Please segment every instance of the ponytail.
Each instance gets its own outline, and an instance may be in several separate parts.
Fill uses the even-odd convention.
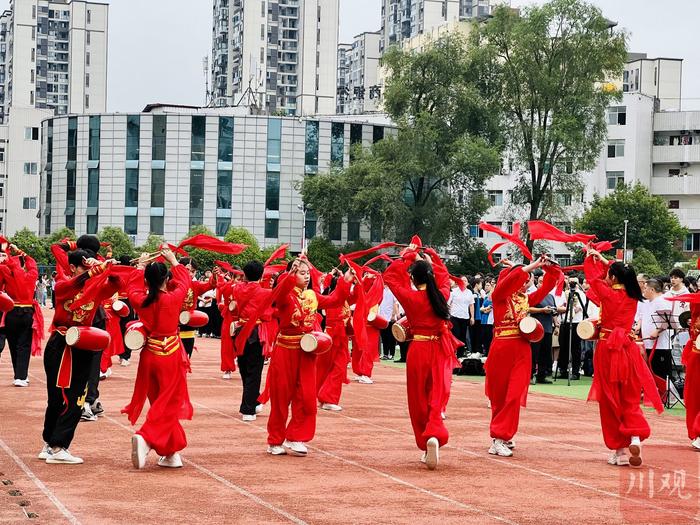
[[[436,316],[442,319],[449,320],[450,316],[449,307],[445,298],[438,288],[435,279],[431,265],[425,261],[419,260],[412,264],[409,271],[416,285],[425,285],[427,297]]]
[[[626,292],[629,297],[638,301],[643,301],[644,299],[634,268],[630,265],[618,261],[611,264],[608,271],[609,275],[615,277],[618,283],[624,286]]]
[[[157,298],[161,287],[168,276],[168,270],[165,264],[158,262],[147,264],[144,274],[145,279],[148,286],[148,294],[141,306],[146,307],[152,304]]]

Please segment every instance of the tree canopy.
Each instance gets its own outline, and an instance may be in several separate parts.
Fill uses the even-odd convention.
[[[554,192],[580,193],[582,186],[578,173],[592,169],[597,161],[607,130],[605,109],[622,95],[609,81],[621,77],[627,55],[626,34],[612,26],[597,7],[582,0],[553,0],[543,5],[526,7],[519,13],[505,6],[496,8],[492,18],[487,23],[475,25],[471,37],[481,89],[492,107],[497,108],[508,154],[512,157],[517,182],[510,198],[514,209],[525,210],[527,216],[518,218],[552,220],[561,208],[553,197]]]
[[[671,212],[663,198],[649,194],[649,190],[640,183],[633,185],[621,185],[613,192],[606,197],[595,196],[593,202],[583,215],[575,224],[577,231],[594,234],[603,240],[619,240],[617,247],[622,248],[624,233],[624,219],[628,220],[627,246],[635,251],[634,258],[638,257],[637,251],[641,248],[648,250],[660,265],[668,270],[681,256],[677,248],[687,232],[681,225],[676,215]],[[646,254],[642,252],[643,259],[651,260]]]
[[[304,202],[312,207],[327,228],[330,223],[348,217],[382,228],[382,237],[405,240],[416,232],[428,243],[443,245],[464,234],[464,225],[477,220],[487,207],[483,195],[484,183],[498,169],[500,144],[495,114],[482,96],[466,41],[459,34],[447,34],[417,54],[391,47],[382,59],[388,73],[385,95],[385,107],[398,129],[364,151],[359,145],[354,146],[351,164],[344,168],[334,168],[329,173],[306,177],[300,187]]]
[[[113,226],[105,226],[98,236],[101,242],[110,243],[112,248],[112,257],[118,260],[122,257],[134,258],[135,254],[135,248],[133,243],[129,237],[121,228]]]

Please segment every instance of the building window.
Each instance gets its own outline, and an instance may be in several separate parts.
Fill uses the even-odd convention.
[[[77,117],[69,117],[68,124],[68,156],[67,161],[75,161],[77,158]]]
[[[363,136],[362,138],[363,133],[362,124],[351,124],[350,129],[350,161],[353,161],[355,157],[354,146],[358,144],[362,145]]]
[[[87,218],[87,224],[86,233],[89,234],[97,234],[98,228],[98,215],[96,214],[94,215],[88,215]]]
[[[381,140],[383,140],[384,136],[384,127],[382,126],[373,126],[373,143],[375,143]]]
[[[165,182],[165,169],[152,169],[151,186],[151,208],[164,208]]]
[[[305,239],[311,239],[315,237],[317,232],[317,216],[314,210],[307,209],[306,213],[305,222]]]
[[[266,211],[279,211],[280,197],[280,174],[277,172],[268,172],[266,179]]]
[[[91,22],[91,10],[89,9],[87,9],[87,23],[90,24]]]
[[[26,197],[24,198],[23,199],[23,209],[36,209],[37,205],[36,201],[36,197]]]
[[[227,170],[219,170],[217,177],[217,209],[223,209],[230,210],[232,205],[232,172]]]
[[[503,191],[499,190],[489,190],[487,196],[491,207],[492,206],[503,206]]]
[[[381,242],[382,232],[382,228],[380,223],[376,221],[372,221],[370,228],[370,242]]]
[[[87,204],[88,208],[93,207],[99,207],[99,169],[95,168],[88,169],[88,181],[87,200]]]
[[[85,107],[86,109],[90,107],[89,98],[89,94],[86,94],[85,97]]]
[[[218,161],[223,162],[232,162],[233,150],[234,118],[230,117],[219,117],[219,131],[218,154]]]
[[[36,19],[36,6],[34,5],[32,5],[32,19]]]
[[[204,170],[191,170],[190,177],[190,195],[189,218],[189,227],[192,228],[193,226],[203,224],[204,198],[203,194],[204,190]]]
[[[608,125],[626,125],[626,106],[614,106],[608,108]]]
[[[557,222],[553,224],[556,226],[555,227],[564,232],[568,234],[569,234],[573,233],[573,231],[571,223]]]
[[[616,139],[614,140],[608,140],[607,151],[607,158],[615,158],[624,157],[625,141],[624,139]]]
[[[37,173],[37,163],[29,162],[25,162],[24,165],[24,174],[27,175],[36,175]]]
[[[332,123],[331,144],[331,164],[335,166],[342,167],[344,162],[344,123]]]
[[[88,160],[100,160],[100,130],[101,120],[100,116],[91,116],[89,120],[89,155]]]
[[[140,115],[129,115],[127,118],[127,139],[126,160],[139,160],[140,129]]]
[[[205,161],[205,143],[206,121],[206,116],[192,116],[191,123],[191,161]]]
[[[313,172],[317,171],[318,167],[319,137],[319,121],[307,121],[306,124],[305,151],[305,166],[310,169],[308,170]]]
[[[268,120],[267,151],[267,163],[278,165],[281,163],[281,119],[274,118]]]
[[[138,229],[138,220],[137,216],[124,216],[124,232],[128,235],[137,235]]]
[[[348,220],[348,225],[347,238],[348,242],[352,242],[360,240],[360,222],[357,218],[349,217]]]
[[[619,186],[624,185],[625,181],[624,176],[624,172],[620,171],[609,171],[605,173],[607,182],[606,186],[608,190],[615,190]]]
[[[0,162],[4,162],[5,158],[4,159],[5,153],[5,148],[3,147],[4,148],[0,148]],[[51,160],[47,161],[50,162],[50,161]]]
[[[30,72],[30,82],[33,83],[34,83],[35,79],[35,74],[33,69],[31,69]]]
[[[91,35],[90,31],[86,31],[86,44],[89,45],[90,45],[91,41]]]
[[[74,213],[72,214],[67,214],[65,217],[65,224],[66,228],[73,230],[75,230],[75,215]]]
[[[342,221],[330,221],[329,224],[329,236],[330,240],[335,241],[340,241],[342,236]]]
[[[671,209],[680,209],[679,200],[669,200],[669,203],[668,208]]]
[[[75,211],[76,195],[76,173],[75,169],[68,169],[67,172],[66,204],[66,215],[74,215]]]
[[[231,225],[231,217],[216,217],[216,235],[220,237],[224,237],[228,231]]]
[[[266,219],[265,226],[265,238],[276,239],[279,235],[278,231],[279,231],[279,219]]]
[[[700,251],[700,232],[692,232],[687,234],[684,245],[684,251],[693,252]]]
[[[39,128],[37,127],[26,127],[25,130],[25,140],[31,140],[35,141],[39,140]]]
[[[85,87],[89,87],[90,85],[90,78],[89,73],[86,73],[85,76]]]
[[[166,115],[153,115],[153,127],[152,136],[153,140],[152,149],[152,160],[165,160],[166,156],[166,135],[167,119]]]
[[[126,169],[125,194],[125,207],[130,208],[138,208],[139,176],[139,169]]]
[[[86,66],[90,66],[90,58],[91,60],[90,52],[86,52],[85,58]]]
[[[35,57],[36,51],[35,53],[35,48],[32,48],[31,51],[31,62],[35,62]]]
[[[150,233],[157,235],[164,235],[164,216],[150,216]]]

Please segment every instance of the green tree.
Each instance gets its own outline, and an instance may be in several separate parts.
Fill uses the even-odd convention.
[[[241,227],[230,227],[226,233],[224,240],[231,243],[248,245],[248,248],[240,254],[235,256],[225,256],[227,261],[242,268],[248,262],[252,260],[264,261],[263,255],[260,249],[259,244],[255,236],[245,228]]]
[[[631,262],[637,273],[643,273],[648,276],[653,277],[662,275],[664,272],[661,266],[652,252],[645,248],[639,248],[634,251],[634,256]]]
[[[135,248],[133,243],[129,237],[121,228],[112,226],[105,226],[98,236],[101,242],[106,242],[111,244],[112,248],[112,258],[119,259],[125,255],[132,259],[135,255]],[[103,254],[105,251],[103,248]]]
[[[39,237],[27,228],[23,228],[15,233],[9,240],[13,244],[33,258],[38,265],[45,265],[49,263],[47,252],[45,245]]]
[[[606,197],[595,196],[591,206],[575,224],[576,230],[597,235],[602,240],[619,240],[617,247],[621,248],[624,235],[624,219],[628,220],[627,246],[635,251],[643,248],[651,252],[661,266],[668,269],[681,257],[676,247],[686,235],[686,230],[681,226],[677,216],[668,210],[667,203],[660,197],[651,195],[648,189],[638,182],[634,186],[622,185]]]
[[[62,227],[51,234],[45,238],[45,243],[48,247],[56,243],[65,238],[76,241],[77,237],[74,231],[66,227]]]
[[[335,267],[338,263],[338,258],[340,253],[337,247],[329,240],[323,237],[315,237],[309,241],[307,247],[307,254],[310,261],[320,270],[326,272]]]
[[[139,255],[142,253],[152,253],[157,251],[164,242],[164,238],[161,236],[150,232],[144,245],[136,249],[137,255]]]
[[[383,65],[389,70],[385,92],[385,108],[399,129],[365,151],[358,145],[353,149],[351,165],[327,173],[305,178],[300,186],[304,202],[312,207],[323,222],[326,234],[330,223],[351,216],[373,226],[381,226],[383,237],[405,240],[417,232],[427,244],[444,244],[461,235],[465,222],[475,222],[487,208],[483,194],[484,182],[498,169],[500,148],[495,115],[485,102],[476,79],[473,61],[465,40],[457,34],[449,34],[432,43],[423,52],[415,53],[392,48],[383,56]]]
[[[282,243],[271,247],[266,248],[261,251],[261,262],[263,262],[269,258],[275,250],[279,248]],[[284,261],[288,261],[292,259],[288,249],[287,254]],[[278,264],[283,261],[279,259]]]
[[[626,34],[613,28],[598,8],[582,0],[553,0],[545,5],[525,7],[519,13],[507,7],[497,7],[488,23],[475,26],[471,36],[480,84],[492,107],[498,108],[508,153],[512,156],[518,179],[510,200],[515,210],[524,208],[528,219],[553,219],[561,208],[552,194],[559,192],[580,194],[582,186],[579,173],[594,167],[606,136],[606,108],[622,95],[609,83],[609,79],[620,78],[627,58]]]
[[[456,259],[445,262],[449,270],[453,275],[473,275],[477,273],[485,274],[498,272],[490,266],[488,259],[488,251],[486,247],[483,243],[470,239],[465,239],[455,246]]]

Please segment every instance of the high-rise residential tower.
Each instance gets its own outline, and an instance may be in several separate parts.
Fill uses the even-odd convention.
[[[335,113],[336,107],[337,57],[339,22],[339,0],[214,0],[212,54],[212,86],[211,101],[215,106],[252,105],[262,112],[298,115]]]

